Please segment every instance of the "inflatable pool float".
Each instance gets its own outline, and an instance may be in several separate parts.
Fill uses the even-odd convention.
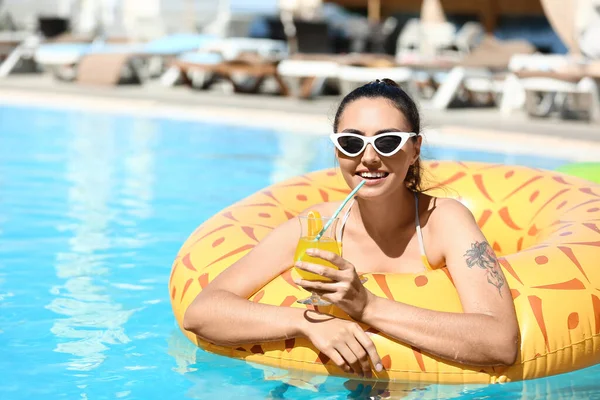
[[[583,162],[579,163],[574,163],[565,165],[558,168],[556,170],[563,173],[573,176],[579,177],[590,181],[596,183],[600,184],[600,162]]]
[[[440,186],[430,192],[442,197],[455,196],[472,211],[489,242],[496,251],[510,287],[519,322],[521,339],[517,362],[511,367],[471,367],[442,360],[389,338],[366,326],[384,362],[385,371],[373,375],[376,380],[454,383],[491,383],[531,379],[579,369],[600,363],[600,185],[559,173],[524,167],[477,163],[447,162],[425,162],[427,182]],[[343,199],[349,191],[342,177],[332,169],[293,178],[265,189],[223,210],[202,224],[185,242],[174,261],[169,282],[169,292],[174,314],[180,326],[186,309],[198,293],[221,272],[253,248],[271,229],[316,203]],[[366,287],[377,295],[420,307],[449,312],[462,312],[460,301],[447,268],[419,274],[367,274]],[[207,343],[189,332],[183,332],[194,344],[208,351],[265,365],[303,371],[308,374],[325,374],[348,376],[302,338],[228,348]],[[295,301],[307,296],[307,292],[295,285],[289,270],[251,295],[250,301],[287,307],[308,307]],[[334,315],[347,318],[342,312],[334,308]]]

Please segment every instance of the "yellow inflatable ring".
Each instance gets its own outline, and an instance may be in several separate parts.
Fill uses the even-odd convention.
[[[375,344],[384,361],[385,371],[374,375],[374,379],[451,383],[490,383],[529,379],[562,373],[600,363],[600,185],[558,173],[523,167],[479,163],[425,162],[426,176],[442,188],[433,190],[434,195],[457,197],[472,211],[489,242],[497,252],[512,293],[520,327],[521,341],[517,362],[511,367],[473,368],[441,360],[370,330]],[[253,248],[271,229],[316,203],[343,199],[349,191],[343,179],[333,170],[326,170],[294,178],[263,190],[227,208],[202,224],[185,242],[174,262],[169,283],[170,298],[175,316],[180,326],[185,310],[198,293],[217,275]],[[463,312],[447,268],[421,274],[369,274],[365,286],[375,294],[420,307],[449,312]],[[309,340],[299,339],[226,348],[204,342],[189,332],[184,332],[191,341],[208,351],[270,366],[301,370],[311,373],[346,376],[322,354],[316,353]],[[306,307],[296,303],[297,299],[306,297],[307,293],[295,285],[288,270],[253,295],[251,301],[288,307]]]

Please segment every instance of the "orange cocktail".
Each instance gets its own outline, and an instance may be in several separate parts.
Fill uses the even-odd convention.
[[[310,248],[314,248],[331,252],[336,254],[341,255],[339,243],[335,239],[328,237],[322,237],[319,241],[315,241],[315,236],[310,237],[301,237],[298,243],[294,257],[294,262],[299,261],[322,265],[328,267],[337,269],[337,267],[331,263],[320,258],[309,256],[305,254],[306,250]],[[303,279],[313,281],[329,281],[329,279],[316,274],[295,268],[296,273]]]
[[[338,268],[329,262],[317,257],[312,257],[305,254],[306,250],[310,248],[319,249],[341,255],[341,245],[336,239],[337,219],[334,219],[328,226],[329,218],[321,217],[317,211],[310,211],[307,216],[300,216],[301,234],[294,256],[294,262],[300,261],[304,262],[317,264],[332,268]],[[303,279],[313,281],[327,281],[330,280],[319,275],[295,268],[294,271]],[[325,225],[327,228],[317,242],[316,237]]]

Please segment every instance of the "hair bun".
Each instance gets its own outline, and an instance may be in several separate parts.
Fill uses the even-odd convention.
[[[385,78],[381,80],[382,83],[395,87],[399,88],[400,87],[394,80],[387,78]]]
[[[369,83],[372,84],[383,84],[398,88],[400,88],[400,84],[399,86],[394,80],[388,78],[385,78],[381,79],[376,79],[373,81]]]

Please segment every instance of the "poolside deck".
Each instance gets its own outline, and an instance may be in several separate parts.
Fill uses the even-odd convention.
[[[142,86],[95,87],[57,81],[48,75],[13,75],[0,82],[0,104],[10,103],[92,110],[198,120],[259,127],[309,134],[325,134],[331,132],[331,122],[340,98],[336,96],[325,96],[312,100],[301,100],[271,95],[230,94],[218,89],[207,91],[192,90],[186,87],[164,87],[156,83],[148,83]],[[575,161],[600,161],[600,127],[586,122],[561,120],[557,118],[535,120],[522,113],[503,116],[496,108],[469,108],[438,111],[428,109],[427,104],[422,104],[424,126],[428,144],[494,151],[503,151],[516,154],[529,154],[569,159]]]

